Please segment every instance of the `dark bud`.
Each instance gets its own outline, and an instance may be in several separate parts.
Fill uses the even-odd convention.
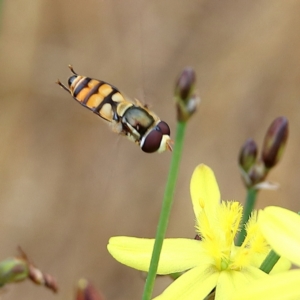
[[[267,169],[269,169],[275,166],[280,159],[283,153],[286,143],[288,135],[288,120],[284,117],[277,117],[270,126],[265,136],[262,152],[262,159]]]
[[[196,110],[199,103],[199,97],[194,94],[194,89],[196,77],[194,70],[190,67],[186,67],[182,72],[179,77],[176,84],[175,91],[175,98],[177,106],[177,117],[178,121],[185,122],[189,119]]]
[[[104,298],[95,288],[92,284],[85,279],[81,279],[78,281],[77,288],[76,296],[75,300],[104,300]]]
[[[56,279],[51,275],[49,274],[43,274],[44,276],[44,283],[45,281],[44,285],[48,288],[52,290],[52,291],[56,293],[58,291],[58,287]]]
[[[241,149],[239,156],[239,164],[242,169],[247,173],[254,164],[256,160],[257,154],[257,146],[254,140],[252,139],[248,139],[244,144]]]
[[[0,287],[3,286],[8,283],[16,282],[21,281],[27,278],[29,273],[28,264],[26,261],[21,258],[8,258],[0,263]]]
[[[175,90],[176,95],[180,97],[183,101],[187,101],[191,96],[193,92],[196,79],[196,77],[195,73],[193,69],[189,67],[187,67],[182,71],[181,75],[180,75],[176,85],[176,92]]]
[[[56,293],[58,289],[57,283],[55,278],[52,276],[48,274],[44,273],[37,268],[31,264],[29,264],[29,279],[34,282],[34,283],[39,285],[43,285],[51,290]]]

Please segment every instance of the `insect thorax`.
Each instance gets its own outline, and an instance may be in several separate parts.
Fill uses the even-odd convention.
[[[135,106],[133,105],[126,110],[122,117],[121,121],[123,125],[124,131],[127,132],[127,135],[132,135],[135,141],[139,142],[141,139],[154,124],[155,120],[144,108]]]

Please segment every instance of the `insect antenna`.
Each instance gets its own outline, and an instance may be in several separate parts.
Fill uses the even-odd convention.
[[[55,82],[57,84],[65,90],[71,94],[70,90],[62,83],[61,83],[59,79]]]
[[[74,70],[72,66],[73,65],[68,65],[69,68],[74,75],[78,75]]]

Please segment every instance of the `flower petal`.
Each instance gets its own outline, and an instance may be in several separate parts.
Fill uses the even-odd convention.
[[[258,269],[254,267],[246,267],[242,271],[238,271],[230,270],[221,272],[220,276],[217,283],[216,294],[215,299],[218,300],[231,300],[233,295],[238,288],[249,283],[262,278],[270,276]],[[242,299],[244,298],[239,298]]]
[[[196,168],[193,173],[191,180],[190,186],[190,190],[194,211],[196,218],[197,218],[204,205],[207,210],[207,214],[214,214],[215,208],[219,204],[220,198],[220,193],[218,185],[213,172],[209,167],[203,164],[199,164]]]
[[[196,267],[188,271],[176,280],[160,295],[153,299],[158,300],[187,300],[204,299],[213,289],[216,285],[219,276],[219,272],[217,272],[207,264],[203,263],[203,264]]]
[[[248,300],[258,299],[271,300],[287,300],[300,299],[300,270],[293,270],[286,272],[267,277],[254,282],[246,286],[241,288],[233,295],[232,300],[241,300],[239,299]]]
[[[166,239],[164,240],[157,273],[160,274],[169,274],[184,271],[194,267],[199,264],[202,264],[207,256],[204,254],[201,241],[189,239],[181,239]],[[148,271],[154,244],[154,239],[146,239],[130,237],[111,237],[107,247],[110,254],[118,261],[130,267],[143,271]]]
[[[300,248],[300,216],[296,213],[280,207],[271,206],[266,208],[262,211],[260,211],[259,218],[259,224],[264,235],[266,239],[273,249],[280,255],[287,258],[292,262],[300,266],[300,258],[299,254]]]

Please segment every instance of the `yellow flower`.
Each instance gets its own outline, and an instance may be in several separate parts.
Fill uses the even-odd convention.
[[[247,235],[242,246],[238,247],[234,245],[234,239],[239,227],[242,214],[242,207],[238,202],[220,201],[220,192],[213,171],[205,165],[198,165],[193,173],[190,186],[192,202],[196,220],[196,231],[202,240],[183,239],[164,239],[157,274],[168,274],[187,271],[172,283],[162,294],[154,299],[182,299],[186,300],[203,299],[215,288],[215,299],[231,299],[231,296],[239,286],[247,284],[255,280],[270,276],[260,270],[259,267],[269,250],[268,246],[260,231],[256,221],[257,213],[252,215],[247,225]],[[115,259],[126,265],[142,271],[148,271],[154,243],[154,239],[144,239],[129,237],[114,237],[109,240],[108,250]],[[290,265],[282,265],[286,269]],[[280,263],[276,264],[280,267]]]
[[[267,241],[277,254],[288,259],[297,266],[300,266],[300,216],[296,213],[280,207],[268,207],[259,213],[259,225]],[[260,281],[254,283],[246,287],[241,289],[234,295],[233,299],[237,300],[239,299],[250,300],[254,299],[275,300],[291,300],[300,299],[300,270],[298,269],[274,275]]]

